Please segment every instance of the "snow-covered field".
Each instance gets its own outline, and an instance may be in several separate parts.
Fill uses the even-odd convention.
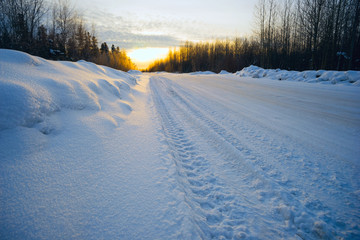
[[[16,51],[0,50],[0,239],[247,239],[360,239],[360,89],[357,85],[358,72],[343,73],[322,72],[321,76],[335,76],[336,80],[319,81],[310,85],[299,80],[287,81],[274,81],[263,75],[257,78],[249,77],[254,67],[236,74],[214,74],[210,72],[186,74],[123,72],[81,61],[76,63],[48,61]],[[341,73],[356,80],[338,80]],[[333,85],[322,82],[342,83]]]

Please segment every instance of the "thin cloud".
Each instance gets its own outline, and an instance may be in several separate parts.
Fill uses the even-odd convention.
[[[109,44],[113,44],[122,48],[127,49],[142,48],[151,46],[152,47],[163,47],[176,46],[180,44],[180,40],[174,37],[166,35],[150,35],[136,34],[128,32],[120,32],[109,30],[99,33],[101,38]]]
[[[137,16],[136,14],[124,13],[120,16],[118,16],[103,10],[92,10],[84,12],[84,17],[89,24],[95,23],[96,31],[100,42],[106,42],[109,44],[113,44],[122,48],[129,49],[147,47],[165,47],[178,46],[183,41],[187,39],[194,40],[205,40],[217,38],[223,38],[229,34],[219,32],[217,35],[214,35],[213,25],[193,19],[179,19],[160,16]]]

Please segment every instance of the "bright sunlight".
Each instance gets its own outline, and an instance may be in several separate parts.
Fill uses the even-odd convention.
[[[141,48],[139,49],[131,50],[128,52],[131,59],[137,66],[139,69],[143,69],[147,68],[150,63],[157,59],[164,58],[167,54],[169,50],[169,48]]]

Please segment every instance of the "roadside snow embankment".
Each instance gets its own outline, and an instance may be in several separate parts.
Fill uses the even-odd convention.
[[[235,73],[237,75],[241,77],[263,78],[267,78],[271,79],[278,80],[299,81],[312,83],[316,82],[328,84],[343,84],[360,86],[360,71],[331,71],[319,70],[317,71],[313,70],[298,72],[300,71],[290,71],[278,69],[263,69],[263,68],[251,65],[252,66],[247,67],[242,70]]]
[[[177,228],[169,232],[170,227],[162,228],[167,220],[174,221],[171,216],[164,219],[168,208],[164,208],[172,195],[167,192],[168,184],[159,173],[161,158],[157,157],[161,145],[157,142],[150,118],[151,111],[147,106],[146,77],[136,76],[106,67],[83,61],[76,62],[50,61],[20,52],[0,49],[0,239],[158,239],[165,239],[173,234]]]
[[[196,71],[198,72],[194,72],[188,73],[191,75],[207,75],[216,74],[214,72],[210,71]]]
[[[1,49],[0,56],[0,130],[12,128],[19,126],[28,127],[41,126],[39,130],[45,133],[49,130],[45,123],[48,116],[63,109],[78,110],[90,110],[99,111],[105,108],[108,109],[116,103],[124,111],[117,114],[120,119],[122,114],[126,114],[131,108],[128,102],[130,99],[130,90],[136,83],[136,79],[129,74],[106,67],[96,65],[92,63],[84,61],[74,62],[65,62],[48,61],[41,58],[32,56],[23,52]],[[108,116],[107,117],[112,118],[115,116]]]

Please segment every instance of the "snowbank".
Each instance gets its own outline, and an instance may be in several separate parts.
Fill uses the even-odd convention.
[[[218,73],[221,74],[231,74],[229,72],[225,70],[222,70]]]
[[[162,159],[159,155],[161,146],[156,139],[156,130],[149,127],[151,110],[147,104],[143,79],[137,85],[135,77],[124,72],[82,61],[76,62],[61,62],[49,61],[20,52],[0,49],[0,219],[0,239],[178,239],[174,236],[179,228],[176,223],[172,229],[170,225],[179,214],[167,215],[167,203],[173,203],[172,195],[167,192],[170,187],[164,177]]]
[[[129,70],[128,73],[134,75],[140,75],[143,73],[141,71],[137,70]]]
[[[86,110],[101,111],[103,108],[116,102],[121,105],[127,106],[131,89],[136,83],[136,79],[127,73],[84,61],[74,62],[62,62],[50,61],[21,52],[12,50],[0,49],[0,130],[12,128],[17,126],[32,127],[46,120],[48,116],[64,109],[77,110]],[[42,128],[46,127],[42,123]]]
[[[188,74],[192,75],[205,75],[216,74],[214,72],[208,71],[199,71],[190,73]]]
[[[312,70],[300,72],[298,71],[291,71],[276,69],[265,69],[252,65],[241,70],[234,74],[242,77],[263,78],[267,78],[276,80],[299,81],[313,83],[324,83],[353,85],[360,86],[360,71],[333,71],[317,70],[319,71]]]

